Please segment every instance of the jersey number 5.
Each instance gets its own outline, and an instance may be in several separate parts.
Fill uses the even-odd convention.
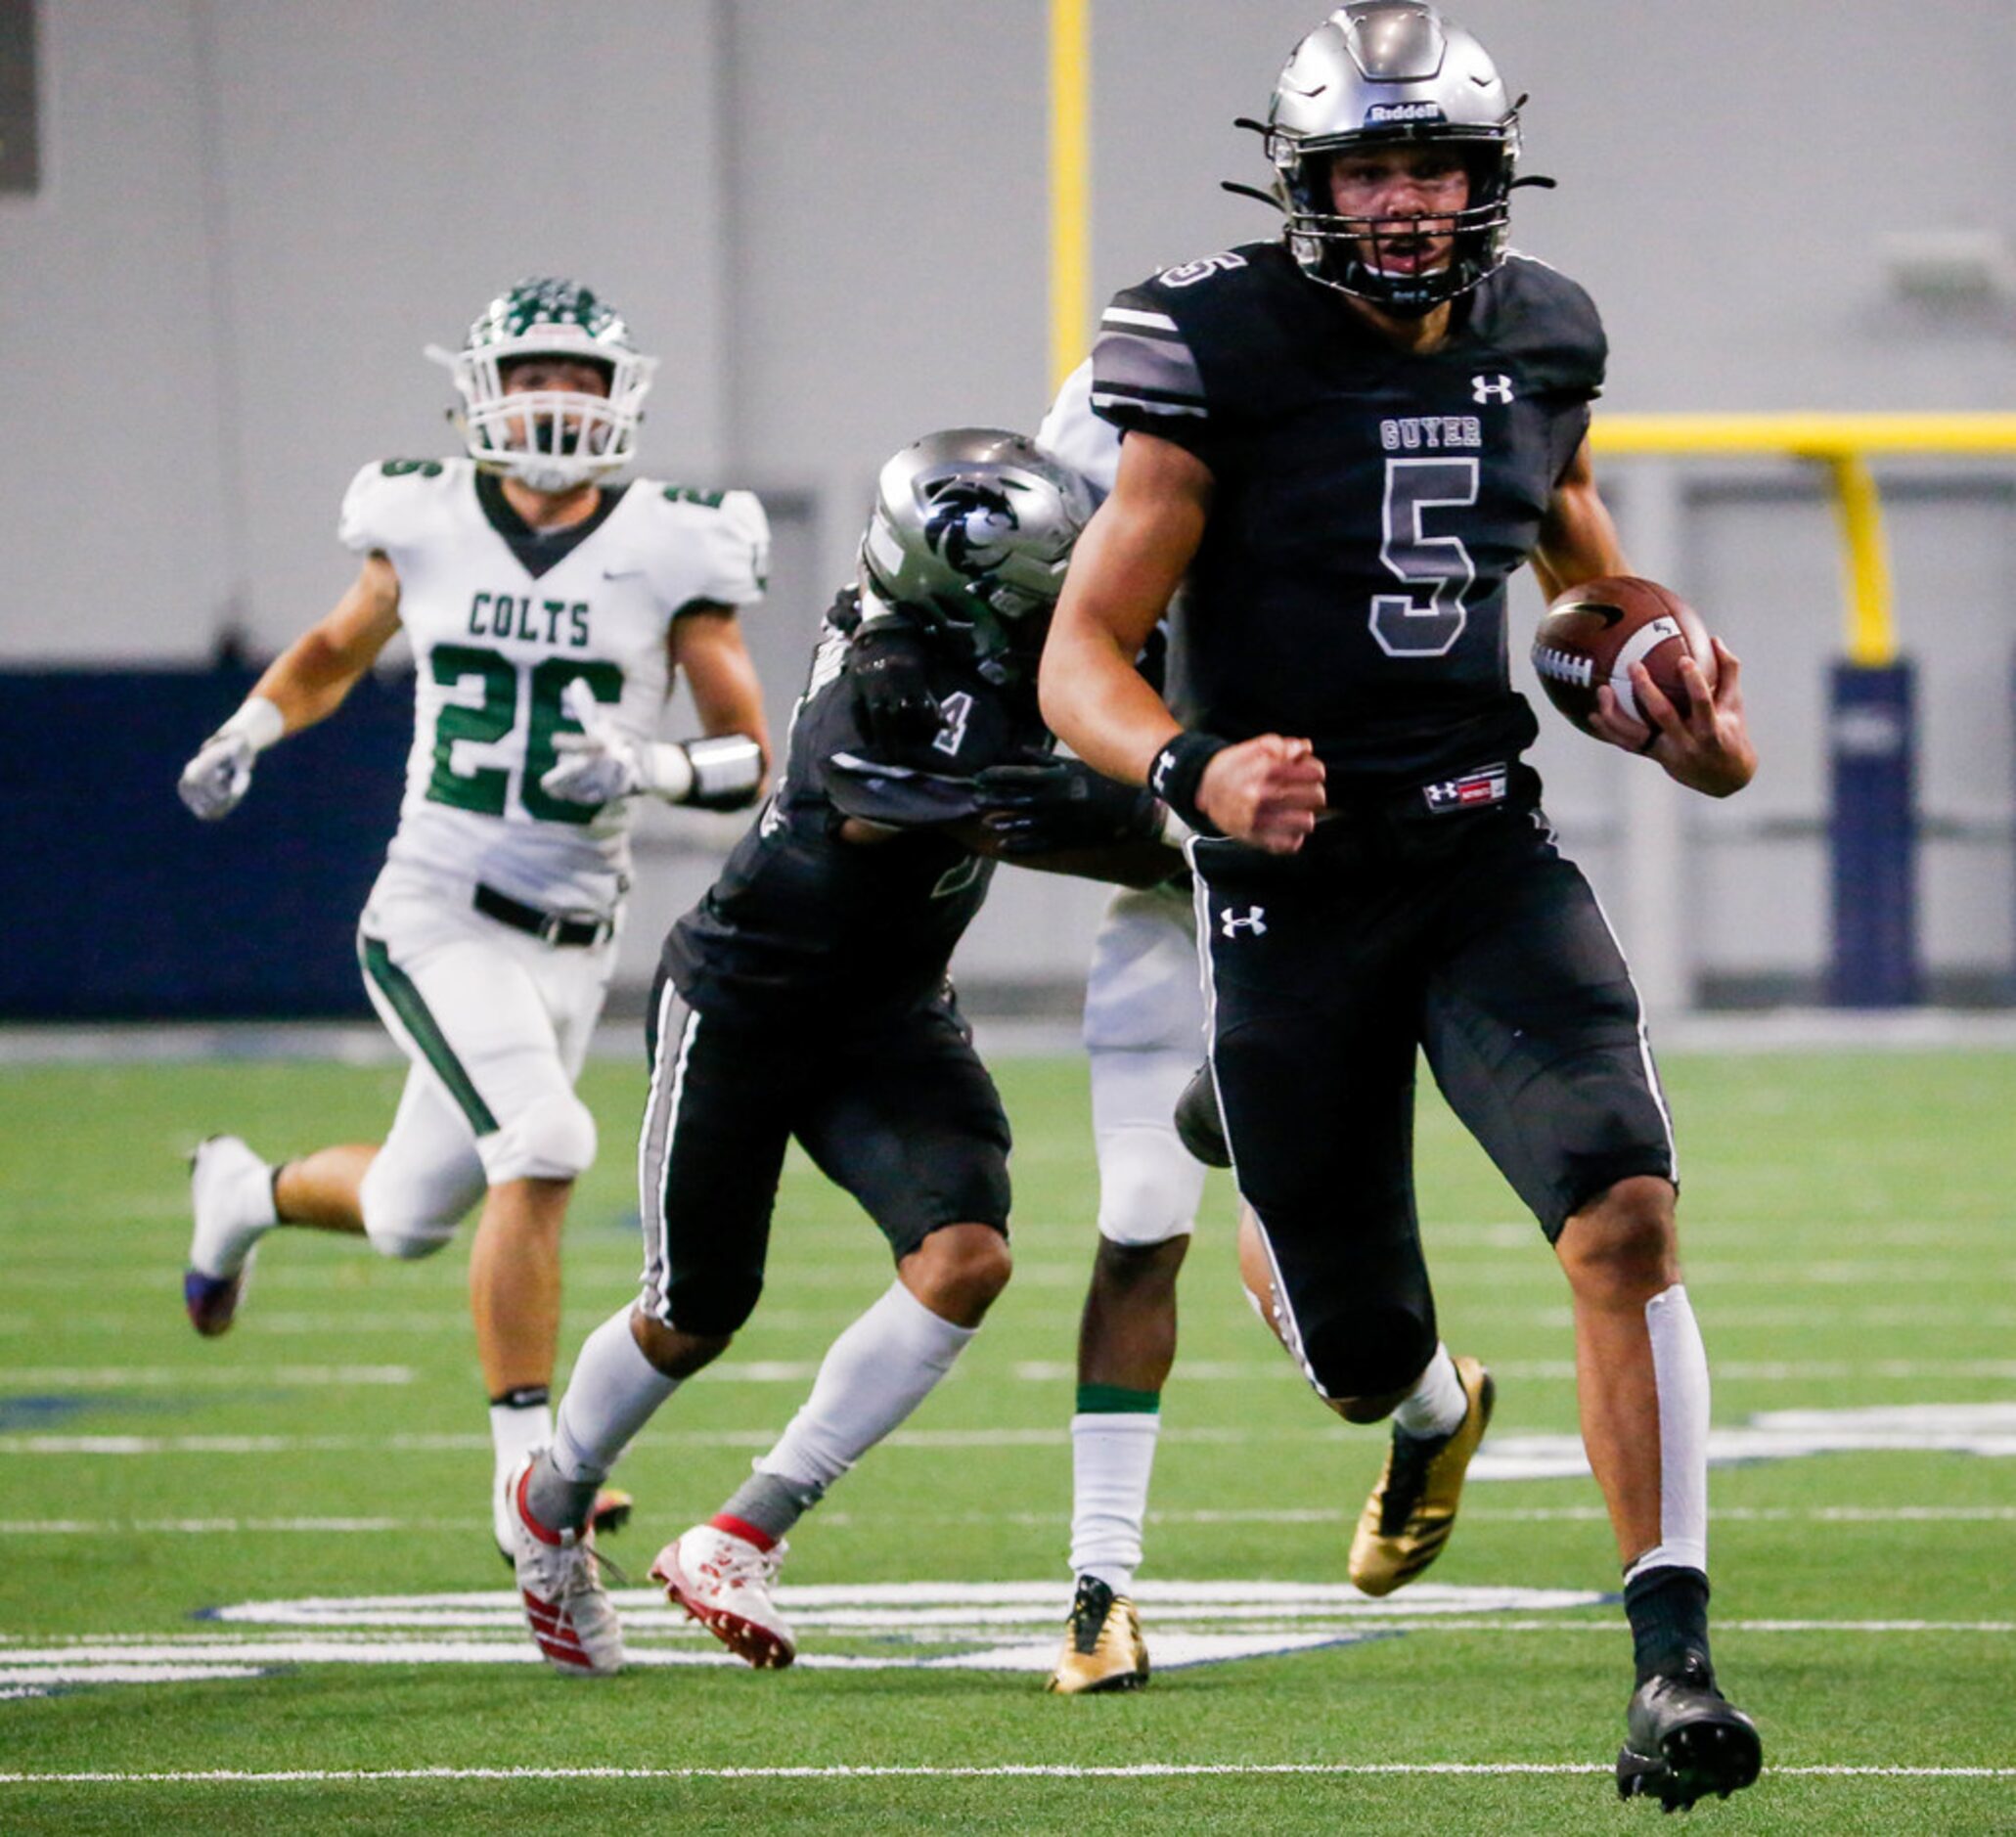
[[[485,765],[467,771],[456,770],[455,743],[494,744],[509,738],[516,724],[520,678],[519,666],[501,653],[472,646],[440,646],[430,652],[430,672],[435,685],[452,688],[471,679],[480,684],[483,697],[477,704],[448,701],[437,712],[428,800],[494,818],[504,816],[511,774],[505,765]],[[599,703],[618,701],[624,685],[621,668],[609,661],[548,657],[528,671],[530,713],[518,803],[535,820],[585,826],[600,808],[555,798],[544,792],[539,779],[557,763],[556,735],[581,729],[562,712],[560,695],[569,681],[585,679]]]
[[[1385,653],[1403,658],[1446,655],[1460,636],[1468,619],[1463,598],[1476,577],[1475,565],[1460,537],[1426,535],[1423,526],[1424,511],[1472,507],[1478,497],[1478,463],[1475,459],[1395,458],[1387,460],[1380,558],[1386,568],[1413,592],[1373,596],[1368,625]]]

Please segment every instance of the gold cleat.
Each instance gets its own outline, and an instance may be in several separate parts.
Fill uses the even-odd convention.
[[[1364,1593],[1383,1597],[1416,1577],[1439,1556],[1452,1534],[1465,1472],[1484,1436],[1495,1403],[1495,1384],[1488,1370],[1474,1358],[1459,1358],[1454,1363],[1469,1402],[1459,1427],[1445,1437],[1413,1437],[1395,1429],[1384,1469],[1364,1509],[1349,1553],[1349,1578]]]
[[[1045,1687],[1050,1692],[1063,1694],[1105,1693],[1139,1689],[1149,1680],[1149,1662],[1134,1602],[1128,1597],[1115,1595],[1109,1586],[1090,1576],[1079,1580],[1058,1663]]]

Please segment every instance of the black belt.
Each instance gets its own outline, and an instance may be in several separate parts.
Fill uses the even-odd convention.
[[[477,883],[471,903],[476,911],[498,921],[559,947],[589,947],[602,943],[613,935],[613,919],[552,914],[517,900],[486,884]]]

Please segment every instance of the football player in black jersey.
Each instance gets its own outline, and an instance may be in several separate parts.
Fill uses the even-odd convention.
[[[996,860],[1150,884],[1172,871],[1159,800],[1051,755],[1034,695],[1035,656],[1091,499],[1081,480],[1018,434],[958,428],[918,441],[883,468],[859,581],[829,612],[790,732],[782,784],[707,894],[667,937],[650,1029],[652,1077],[640,1146],[644,1293],[591,1334],[577,1359],[549,1448],[525,1462],[512,1483],[518,1585],[536,1643],[555,1668],[582,1675],[620,1670],[623,1641],[585,1528],[600,1480],[678,1384],[720,1356],[754,1308],[762,1285],[773,1204],[786,1145],[794,1136],[824,1172],[857,1198],[889,1239],[897,1279],[827,1353],[809,1400],[719,1514],[668,1545],[650,1570],[676,1601],[753,1666],[788,1665],[796,1645],[771,1595],[787,1530],[859,1456],[904,1420],[950,1367],[1008,1277],[1008,1125],[945,975],[952,949],[982,903]],[[880,635],[894,625],[907,634],[894,699],[908,695],[918,739],[906,748],[878,743],[893,698]]]
[[[1527,560],[1547,593],[1629,567],[1592,477],[1586,433],[1606,352],[1594,306],[1572,281],[1504,247],[1518,144],[1516,111],[1478,41],[1417,0],[1366,0],[1340,9],[1295,49],[1263,126],[1286,234],[1173,269],[1115,298],[1095,350],[1094,407],[1126,431],[1116,487],[1081,542],[1041,667],[1042,705],[1056,735],[1101,772],[1153,786],[1201,835],[1190,846],[1213,1013],[1212,1066],[1241,1190],[1264,1224],[1276,1325],[1322,1396],[1350,1420],[1396,1416],[1390,1454],[1352,1548],[1352,1577],[1376,1593],[1405,1584],[1440,1550],[1493,1397],[1482,1369],[1456,1370],[1440,1345],[1415,1222],[1411,1147],[1415,1053],[1546,1229],[1573,1291],[1584,1437],[1619,1540],[1637,1667],[1618,1787],[1678,1805],[1756,1778],[1757,1729],[1715,1687],[1706,1630],[1707,1365],[1677,1262],[1673,1142],[1634,986],[1583,875],[1558,852],[1522,755],[1537,727],[1506,675],[1506,583]],[[1726,796],[1753,775],[1734,657],[1718,646],[1716,687],[1687,663],[1684,718],[1640,673],[1633,679],[1649,726],[1628,718],[1605,690],[1599,731],[1698,791]],[[1200,718],[1186,732],[1128,663],[1185,575]]]

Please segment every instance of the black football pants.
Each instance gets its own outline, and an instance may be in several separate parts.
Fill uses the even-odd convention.
[[[1271,1251],[1288,1342],[1322,1395],[1370,1397],[1410,1385],[1435,1351],[1435,1309],[1417,1231],[1411,1161],[1415,1053],[1422,1050],[1446,1098],[1553,1240],[1572,1214],[1629,1175],[1676,1176],[1670,1125],[1626,963],[1582,874],[1559,854],[1537,807],[1521,800],[1448,814],[1394,808],[1325,820],[1299,855],[1275,858],[1222,839],[1192,845],[1212,1025],[1212,1059],[1240,1191],[1257,1211]]]
[[[854,1196],[880,1229],[897,1263],[936,1230],[955,1223],[983,1224],[1006,1233],[1009,1203],[1008,1119],[950,993],[910,1012],[853,1026],[809,1017],[796,1026],[692,1008],[660,971],[647,1043],[653,1069],[639,1148],[640,1206],[645,1254],[641,1306],[670,1326],[701,1336],[732,1335],[747,1320],[761,1293],[774,1206],[787,1143],[795,1137],[824,1175]]]

